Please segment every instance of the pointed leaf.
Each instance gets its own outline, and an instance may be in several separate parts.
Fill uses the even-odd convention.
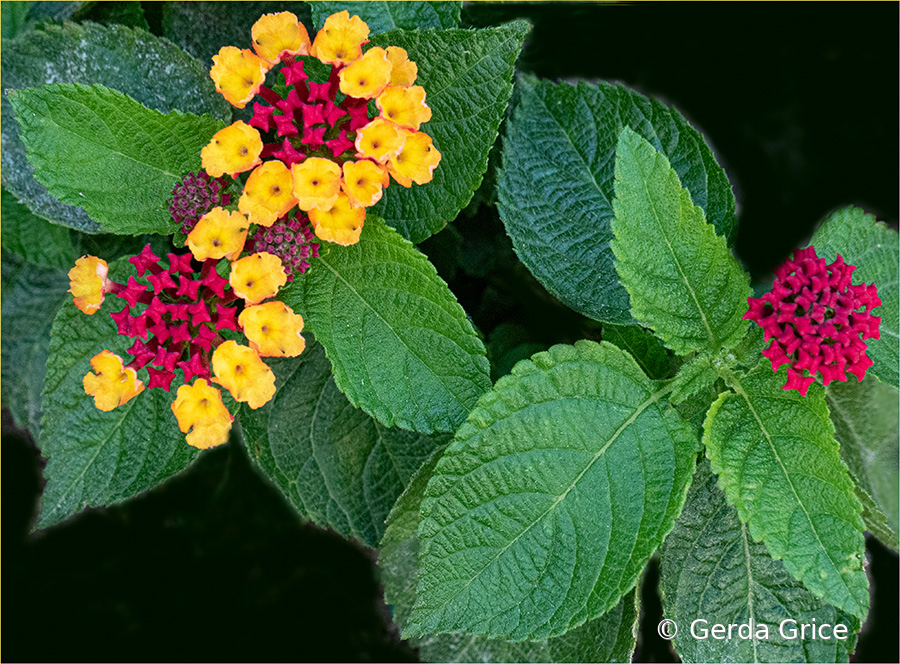
[[[610,610],[634,587],[643,568],[679,515],[694,466],[697,441],[692,431],[664,401],[669,388],[650,382],[631,357],[611,344],[580,341],[573,346],[557,346],[520,363],[481,400],[438,463],[422,504],[420,571],[417,600],[406,635],[461,631],[514,640],[539,640],[560,635]]]
[[[822,386],[814,383],[805,398],[795,391],[784,391],[785,369],[773,373],[767,362],[761,362],[744,377],[731,376],[727,379],[734,392],[724,392],[708,411],[703,440],[713,469],[719,476],[730,505],[736,507],[742,522],[747,523],[754,539],[765,543],[772,557],[783,561],[786,569],[819,598],[864,620],[869,606],[868,580],[863,569],[865,555],[861,506],[853,491],[853,483],[839,453]]]
[[[754,542],[734,509],[728,506],[707,463],[703,462],[695,475],[683,512],[660,550],[661,590],[665,617],[674,620],[679,629],[674,641],[676,652],[684,662],[847,662],[855,646],[859,620],[817,599],[787,572],[782,563],[771,558],[763,544]],[[844,639],[835,639],[832,631],[825,632],[829,639],[804,638],[788,639],[781,637],[780,626],[787,618],[799,624],[844,624]],[[694,638],[690,630],[710,630],[713,625],[748,625],[753,627],[732,634],[732,639]]]
[[[381,0],[375,1],[343,1],[318,0],[311,4],[313,20],[316,30],[320,30],[329,15],[345,10],[351,15],[358,15],[368,26],[372,35],[397,29],[408,30],[423,30],[431,28],[446,29],[458,27],[461,12],[462,2],[443,1],[438,0],[432,1]]]

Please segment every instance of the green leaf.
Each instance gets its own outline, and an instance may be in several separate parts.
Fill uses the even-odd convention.
[[[839,442],[841,455],[848,466],[860,493],[866,498],[861,498],[865,509],[863,515],[869,530],[897,552],[900,529],[900,472],[900,452],[897,447],[900,436],[900,408],[897,391],[886,385],[870,379],[859,383],[852,379],[847,382],[833,382],[826,388],[826,399],[835,428],[835,438]]]
[[[784,561],[785,568],[819,598],[864,620],[869,606],[868,580],[863,569],[865,555],[861,506],[854,493],[852,479],[840,457],[822,386],[814,383],[805,398],[795,391],[784,391],[785,369],[777,373],[761,361],[754,370],[740,378],[732,374],[725,378],[734,392],[724,392],[708,411],[703,440],[713,469],[719,476],[730,505],[734,506],[755,540],[764,542],[773,558]]]
[[[29,3],[29,7],[28,14],[30,19],[39,21],[49,19],[56,21],[60,21],[74,17],[79,17],[97,3],[93,2],[77,1],[68,1],[66,2],[53,0],[49,1],[45,0],[41,0]]]
[[[79,84],[53,84],[9,93],[29,159],[35,168],[35,177],[63,202],[83,207],[104,231],[125,234],[155,233],[170,234],[178,228],[169,213],[167,199],[186,173],[201,168],[200,151],[224,124],[208,115],[200,117],[175,111],[165,114],[147,108],[120,92],[97,85],[90,87]]]
[[[724,238],[716,235],[714,228],[706,222],[702,208],[693,204],[689,190],[682,187],[678,175],[665,156],[639,134],[626,127],[621,133],[616,154],[614,217],[610,225],[615,236],[611,244],[621,282],[629,293],[633,317],[653,329],[669,348],[681,355],[700,350],[715,352],[739,344],[746,332],[749,323],[742,319],[750,292],[748,277],[731,253]]]
[[[69,271],[78,257],[68,229],[53,224],[32,214],[26,207],[18,202],[5,188],[0,199],[2,206],[2,248],[21,257],[35,265]]]
[[[511,82],[515,62],[530,27],[523,21],[516,21],[500,27],[474,30],[395,31],[374,36],[371,45],[386,47],[392,45],[404,48],[418,67],[417,83],[426,89],[426,102],[433,111],[432,119],[420,129],[431,136],[442,157],[431,183],[406,189],[395,182],[385,189],[382,199],[371,210],[415,244],[421,242],[453,220],[472,198],[487,168],[489,151],[494,142],[513,87]]]
[[[541,642],[512,642],[461,633],[428,635],[412,640],[423,661],[451,662],[456,661],[513,662],[629,662],[634,652],[638,612],[638,594],[633,590],[622,598],[618,605],[598,618],[568,632],[564,635]],[[386,532],[379,553],[379,564],[382,570],[386,601],[393,605],[393,620],[403,629],[416,598],[417,561],[419,548],[417,530],[420,519],[420,506],[428,481],[441,454],[439,449],[415,474],[408,487],[391,511]]]
[[[348,247],[325,243],[311,268],[282,292],[281,298],[305,319],[309,330],[324,347],[334,370],[336,384],[355,407],[362,408],[386,426],[397,426],[425,433],[454,430],[462,423],[483,392],[490,388],[489,369],[484,347],[459,304],[427,258],[378,218],[369,213],[359,243]]]
[[[109,315],[125,306],[120,299],[108,296],[99,311],[90,316],[83,314],[69,301],[64,304],[53,321],[42,404],[44,415],[39,445],[44,456],[49,457],[44,473],[47,483],[41,501],[41,512],[36,528],[50,527],[89,506],[107,505],[126,499],[153,487],[189,466],[198,456],[199,451],[187,445],[170,408],[180,381],[180,372],[169,393],[159,389],[145,390],[122,406],[108,412],[97,410],[91,397],[85,394],[82,379],[90,370],[90,359],[105,348],[124,358],[132,340],[117,334],[116,325]],[[109,265],[113,280],[123,282],[135,271],[125,258]]]
[[[410,30],[422,30],[431,28],[442,29],[457,28],[459,24],[462,2],[442,1],[407,1],[403,0],[353,1],[333,1],[317,0],[311,4],[313,22],[317,31],[321,29],[329,15],[345,10],[351,15],[358,15],[368,26],[372,34],[387,32],[395,29]]]
[[[85,15],[85,19],[106,25],[119,24],[142,29],[149,32],[150,28],[140,1],[122,1],[120,2],[97,2]]]
[[[418,596],[405,636],[460,631],[513,640],[540,640],[560,635],[612,609],[635,586],[642,570],[679,515],[695,463],[697,441],[692,431],[664,401],[669,388],[649,380],[631,357],[611,344],[580,341],[573,346],[557,346],[520,363],[481,400],[438,463],[426,491],[418,534],[421,545]]]
[[[4,407],[8,407],[19,427],[29,429],[36,440],[40,431],[41,409],[41,398],[46,370],[51,325],[58,309],[68,297],[69,280],[65,272],[57,268],[33,265],[4,251],[2,262],[2,331],[0,356],[2,360],[2,399]],[[4,209],[3,218],[4,239],[11,221]]]
[[[733,508],[729,507],[708,466],[704,461],[695,476],[682,514],[661,548],[661,590],[665,617],[674,621],[679,629],[674,641],[675,651],[684,662],[847,662],[854,648],[859,624],[857,619],[817,599],[787,572],[782,563],[771,558],[763,544],[754,542]],[[846,625],[846,640],[811,638],[807,630],[806,638],[787,639],[782,637],[779,627],[786,618],[800,624]],[[731,639],[693,638],[690,627],[696,622],[696,630],[709,629],[716,624],[754,625],[744,632],[734,632]]]
[[[681,404],[690,397],[707,388],[718,380],[718,376],[714,368],[715,356],[703,354],[695,357],[680,368],[674,380],[672,393],[669,400],[674,404]]]
[[[115,25],[106,27],[90,23],[78,24],[66,23],[62,25],[48,25],[22,34],[14,41],[5,44],[2,62],[2,77],[5,90],[37,87],[46,83],[66,83],[101,84],[129,95],[145,106],[164,112],[175,110],[198,114],[208,113],[220,119],[230,119],[230,107],[216,91],[208,73],[208,66],[197,61],[170,42],[143,31]],[[81,208],[61,203],[32,177],[33,169],[27,160],[11,105],[4,94],[1,114],[7,119],[1,125],[3,150],[1,155],[3,184],[35,213],[56,223],[89,232],[96,232],[101,228]]]
[[[433,451],[448,441],[448,435],[430,436],[382,426],[363,412],[354,408],[334,385],[329,363],[321,346],[311,341],[300,358],[270,361],[277,380],[277,393],[270,402],[256,411],[244,409],[241,416],[245,443],[250,454],[299,512],[321,526],[330,527],[343,536],[356,538],[365,545],[376,547],[384,531],[384,522],[394,502],[406,486],[414,472]]]
[[[900,370],[898,363],[900,356],[900,289],[900,236],[882,222],[877,222],[875,216],[865,213],[862,209],[850,206],[833,212],[820,226],[809,243],[815,247],[818,255],[831,263],[839,253],[848,264],[857,266],[853,276],[853,284],[875,282],[883,306],[873,309],[873,315],[881,317],[880,332],[882,338],[867,340],[869,357],[874,361],[869,371],[882,381],[900,390]]]
[[[23,2],[4,2],[0,3],[0,12],[2,12],[2,16],[0,16],[0,37],[5,41],[14,37],[28,26],[28,12],[31,3],[22,1]]]
[[[628,295],[618,281],[609,244],[612,237],[614,156],[620,131],[627,125],[642,135],[669,158],[681,181],[721,236],[732,238],[735,204],[729,181],[700,134],[674,109],[623,87],[602,82],[596,85],[538,82],[523,78],[519,80],[515,107],[503,140],[503,164],[498,177],[498,209],[519,257],[537,279],[567,306],[594,319],[621,324],[632,324]]]
[[[607,341],[628,352],[636,361],[647,376],[653,379],[663,379],[669,377],[675,365],[672,357],[659,339],[648,330],[639,326],[623,326],[608,324],[604,324],[602,328],[603,340]]]

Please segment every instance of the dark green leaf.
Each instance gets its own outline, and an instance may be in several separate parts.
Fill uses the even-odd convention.
[[[865,555],[861,507],[846,466],[840,457],[822,386],[814,382],[805,397],[794,391],[784,391],[785,367],[777,374],[763,361],[744,377],[728,376],[729,385],[734,391],[724,392],[709,410],[703,439],[712,465],[728,498],[756,541],[763,541],[774,559],[783,560],[785,568],[819,598],[864,620],[869,606],[868,580],[863,569]]]
[[[376,546],[384,532],[384,522],[394,502],[406,486],[414,472],[434,450],[448,442],[449,436],[430,436],[382,426],[363,412],[354,408],[334,385],[329,363],[320,344],[311,341],[301,357],[269,362],[277,377],[277,392],[272,401],[256,411],[244,409],[241,418],[245,443],[250,454],[299,512],[321,526],[331,528],[345,537],[354,537],[367,546]]]
[[[652,379],[661,379],[669,377],[675,365],[673,358],[659,339],[648,330],[639,326],[623,326],[608,324],[604,324],[602,328],[603,340],[607,341],[628,352],[637,362],[646,375]]]
[[[200,169],[200,151],[224,124],[208,115],[200,117],[175,111],[165,114],[147,108],[122,93],[98,85],[91,87],[78,84],[53,84],[8,93],[36,179],[63,202],[81,206],[106,231],[120,234],[171,233],[177,228],[169,213],[167,199],[185,174]]]
[[[714,368],[715,357],[706,353],[695,357],[680,368],[674,380],[672,393],[669,400],[674,404],[681,404],[690,397],[704,390],[716,382],[718,376]]]
[[[141,3],[137,1],[109,2],[104,1],[96,3],[85,15],[85,19],[106,25],[119,24],[150,31],[150,27],[145,16]]]
[[[611,610],[634,587],[645,565],[679,515],[695,464],[697,441],[692,431],[664,401],[669,388],[650,381],[630,356],[611,344],[579,341],[573,346],[556,346],[519,364],[482,398],[438,463],[426,491],[418,534],[421,545],[417,600],[405,633],[412,636],[459,631],[517,640],[540,640],[560,635]]]
[[[348,247],[325,243],[309,271],[282,292],[281,298],[307,321],[308,328],[324,347],[334,370],[335,382],[353,405],[366,411],[386,426],[397,426],[426,433],[454,430],[466,417],[480,395],[490,387],[489,368],[484,349],[465,313],[426,257],[381,220],[369,214],[359,243]]]
[[[681,181],[721,236],[733,236],[735,200],[726,176],[700,134],[675,110],[623,87],[606,83],[569,85],[520,79],[516,105],[503,140],[503,164],[498,177],[498,208],[520,258],[545,287],[568,306],[592,318],[619,324],[633,324],[627,291],[619,284],[610,248],[615,152],[620,130],[629,125],[669,158]]]
[[[11,39],[26,28],[28,21],[27,16],[31,2],[20,1],[22,2],[4,2],[0,3],[0,12],[2,12],[2,16],[0,16],[0,36],[4,42]]]
[[[369,27],[372,35],[397,29],[408,30],[422,30],[430,28],[449,29],[458,27],[462,2],[444,1],[408,1],[404,0],[350,1],[335,1],[317,0],[311,3],[313,22],[318,31],[330,15],[345,10],[351,15],[358,15]]]
[[[453,220],[471,199],[487,168],[489,151],[494,142],[513,87],[511,82],[515,62],[530,27],[522,20],[499,27],[478,30],[396,31],[373,36],[372,45],[385,47],[392,45],[404,48],[418,67],[417,83],[426,90],[426,102],[433,111],[433,118],[421,128],[434,139],[434,144],[442,156],[431,183],[407,189],[394,182],[386,188],[382,200],[371,209],[414,243],[421,242]]]
[[[218,118],[231,118],[230,106],[216,93],[206,65],[199,63],[170,42],[143,31],[120,26],[105,27],[91,23],[66,25],[49,25],[22,34],[15,41],[5,44],[2,62],[3,89],[31,88],[48,83],[68,83],[101,84],[129,95],[145,106],[164,112],[175,110],[198,114],[209,113]],[[1,111],[6,121],[2,123],[2,183],[35,213],[56,223],[90,232],[97,232],[100,228],[81,208],[61,203],[32,177],[33,168],[26,159],[12,108],[4,94]]]
[[[684,662],[846,662],[855,645],[859,621],[816,598],[788,573],[783,564],[769,556],[764,545],[753,541],[734,509],[728,506],[707,463],[703,462],[695,475],[683,512],[661,549],[661,588],[665,617],[675,621],[679,629],[674,642],[676,652]],[[843,624],[846,628],[845,640],[812,638],[807,630],[806,638],[787,639],[782,637],[780,627],[784,620],[792,620],[799,624]],[[698,635],[716,625],[753,625],[743,632],[735,631],[731,639],[695,638],[691,632],[694,622]]]
[[[29,210],[4,189],[2,193],[2,238],[0,242],[3,249],[13,253],[36,265],[67,271],[71,268],[78,257],[68,229],[52,224],[45,220],[32,214]]]
[[[29,3],[28,15],[30,19],[38,21],[49,19],[56,21],[62,21],[74,17],[78,17],[97,3],[93,2],[77,1],[55,1],[40,0]]]

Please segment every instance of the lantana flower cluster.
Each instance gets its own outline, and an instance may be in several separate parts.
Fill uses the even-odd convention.
[[[268,228],[295,208],[307,214],[317,237],[346,246],[358,242],[368,207],[379,201],[391,177],[405,187],[430,182],[441,157],[430,136],[418,130],[432,116],[423,87],[414,85],[418,69],[405,50],[397,47],[361,49],[368,42],[369,28],[360,18],[343,11],[329,17],[313,41],[295,15],[289,12],[263,15],[251,28],[253,50],[226,46],[214,58],[210,74],[218,90],[234,107],[243,108],[258,95],[250,122],[238,121],[215,134],[201,154],[203,167],[212,178],[249,172],[237,208],[251,223]],[[301,56],[311,56],[331,68],[326,82],[315,82],[308,76]],[[266,75],[278,66],[285,86],[280,93],[265,85]],[[369,101],[373,101],[378,115],[369,114]]]
[[[773,370],[777,371],[782,364],[788,364],[786,390],[795,389],[805,396],[818,371],[825,386],[834,380],[847,381],[846,372],[852,373],[861,381],[873,361],[866,355],[867,347],[864,339],[880,339],[880,318],[871,314],[872,309],[881,305],[875,284],[852,284],[851,276],[855,266],[846,264],[840,254],[830,266],[810,247],[796,250],[793,256],[775,270],[776,277],[771,291],[760,298],[748,298],[749,311],[742,317],[754,321],[763,328],[765,339],[772,342],[762,353],[771,361]]]

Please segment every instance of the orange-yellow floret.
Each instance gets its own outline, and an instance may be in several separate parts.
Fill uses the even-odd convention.
[[[193,447],[204,449],[223,444],[228,441],[233,419],[223,402],[220,390],[208,384],[206,380],[201,378],[195,381],[193,385],[183,385],[178,388],[176,398],[171,407],[181,431],[187,433],[186,442]]]
[[[91,315],[100,308],[111,285],[107,277],[108,273],[108,263],[102,259],[88,255],[76,260],[75,265],[68,273],[71,288],[67,291],[72,294],[75,306],[84,313]]]
[[[415,82],[417,75],[417,67],[416,63],[410,60],[406,50],[400,47],[390,46],[386,49],[388,59],[392,65],[390,85],[395,86],[406,86],[411,85]]]
[[[87,373],[83,379],[83,386],[86,394],[93,396],[96,408],[102,411],[110,411],[119,406],[124,404],[144,390],[144,383],[137,378],[135,369],[123,367],[122,358],[107,350],[103,350],[89,361],[94,373]]]
[[[368,42],[369,29],[366,23],[357,16],[350,17],[347,10],[332,15],[327,18],[322,28],[317,34],[310,50],[310,54],[326,64],[343,65],[351,63],[362,55],[362,45]]]
[[[239,323],[253,350],[263,357],[295,357],[301,354],[305,347],[305,341],[301,334],[304,324],[303,319],[280,301],[272,301],[245,308],[239,316]]]
[[[277,294],[278,290],[286,284],[286,274],[281,261],[277,256],[266,252],[252,254],[232,263],[231,268],[229,282],[235,294],[245,300],[246,305],[256,304]]]
[[[355,142],[355,146],[359,157],[369,157],[381,163],[385,163],[399,152],[404,142],[405,132],[393,123],[382,118],[378,117],[358,131]]]
[[[220,207],[215,207],[200,218],[187,237],[187,243],[195,259],[199,261],[204,261],[208,259],[220,259],[224,257],[234,261],[243,249],[247,237],[249,225],[247,218],[239,212],[231,212]]]
[[[239,210],[247,215],[250,223],[269,227],[279,218],[287,213],[296,203],[292,190],[292,173],[281,161],[271,160],[264,163],[255,169],[248,178],[239,201]]]
[[[416,131],[420,128],[421,124],[430,120],[432,116],[432,111],[425,103],[425,90],[420,86],[389,86],[377,97],[376,104],[382,117],[393,122],[402,127]]]
[[[219,384],[229,391],[235,400],[248,404],[250,408],[257,409],[269,401],[275,394],[275,377],[272,371],[260,358],[259,354],[249,347],[238,344],[231,339],[217,346],[212,358],[212,366],[215,377],[212,381]]]
[[[346,194],[341,193],[333,206],[329,211],[313,210],[309,212],[310,221],[315,231],[316,236],[323,240],[346,246],[356,244],[359,240],[366,214],[364,207],[354,207]]]
[[[273,63],[278,63],[284,54],[297,55],[307,55],[311,44],[306,28],[299,21],[296,15],[289,12],[262,15],[254,24],[251,31],[254,49],[260,57]]]
[[[422,132],[408,133],[402,149],[396,156],[391,158],[388,163],[388,171],[398,183],[409,189],[413,181],[420,185],[430,182],[433,177],[433,172],[439,163],[441,158],[440,152],[435,148],[431,137]]]
[[[377,97],[390,82],[392,65],[388,59],[385,49],[378,47],[373,47],[364,55],[341,70],[339,75],[341,92],[351,97],[369,99]]]
[[[383,188],[389,184],[389,177],[385,167],[369,160],[361,160],[359,161],[346,161],[343,166],[343,175],[342,188],[349,198],[352,205],[359,207],[368,207],[373,205],[381,199],[383,192]]]
[[[340,191],[341,181],[341,168],[335,163],[327,159],[316,157],[311,157],[300,163],[292,165],[291,170],[293,182],[293,194],[300,209],[306,211],[314,209],[327,210],[332,207]]]
[[[261,163],[260,155],[263,145],[259,132],[242,121],[238,121],[214,134],[209,144],[201,150],[202,167],[212,178],[220,177],[227,173],[233,177],[242,172],[248,171]]]
[[[210,75],[215,84],[216,90],[224,96],[227,101],[237,108],[243,108],[258,92],[265,80],[265,76],[271,64],[248,49],[241,49],[231,46],[224,46],[212,59],[214,63],[210,71]]]

